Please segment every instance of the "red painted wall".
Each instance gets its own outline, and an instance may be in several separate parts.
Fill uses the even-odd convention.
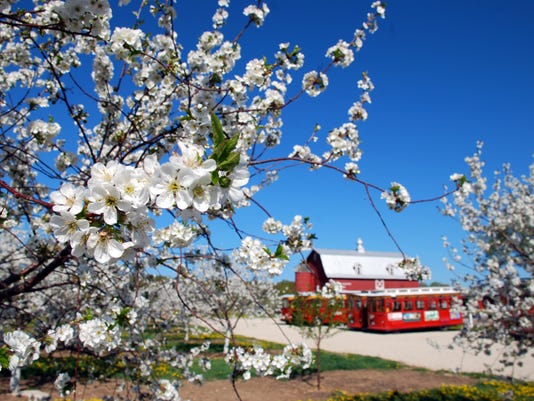
[[[300,293],[303,292],[315,292],[316,288],[318,284],[316,279],[314,273],[310,272],[295,272],[295,283],[296,291]]]
[[[376,280],[354,279],[355,280],[347,279],[339,279],[333,278],[333,280],[341,283],[344,291],[372,290],[388,288],[415,288],[419,287],[419,282],[415,281],[399,280]]]

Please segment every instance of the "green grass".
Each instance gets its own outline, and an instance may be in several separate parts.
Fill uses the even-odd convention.
[[[28,368],[23,370],[23,377],[40,377],[45,380],[54,379],[59,372],[68,372],[72,376],[76,370],[78,378],[119,377],[124,374],[124,366],[119,366],[113,363],[113,359],[100,358],[96,359],[90,356],[83,355],[78,357],[70,356],[61,358],[57,357],[44,357]],[[210,347],[204,355],[210,359],[211,369],[206,371],[197,366],[193,366],[192,370],[203,375],[205,380],[228,379],[232,373],[232,367],[226,364],[223,357],[224,339],[221,335],[213,334],[203,334],[185,341],[182,333],[172,332],[165,335],[167,347],[175,349],[180,352],[186,353],[195,347],[199,347],[206,341],[210,341]],[[372,369],[396,369],[404,366],[400,363],[375,357],[347,354],[340,354],[321,350],[321,371]],[[272,353],[280,353],[286,344],[263,341],[241,336],[235,336],[236,346],[247,348],[254,346],[259,346]],[[162,363],[156,367],[155,372],[159,378],[181,378],[181,372],[167,364]],[[296,370],[295,375],[317,372],[317,367],[315,363],[306,371]]]
[[[321,353],[321,371],[344,370],[378,369],[378,370],[391,369],[396,369],[405,366],[400,363],[376,357],[347,354],[341,354],[323,351]],[[211,359],[211,369],[208,371],[194,370],[198,373],[202,373],[206,381],[212,380],[228,379],[232,372],[232,368],[226,364],[222,357],[216,357]],[[266,344],[261,344],[265,349],[276,352],[283,348],[283,344],[270,343]],[[305,371],[296,370],[295,374],[312,373],[318,371],[315,362],[310,368]],[[251,344],[255,342],[250,339],[242,338],[243,344]],[[317,355],[314,351],[314,357]]]
[[[348,354],[339,354],[323,351],[321,354],[321,371],[344,370],[379,369],[379,370],[388,369],[394,369],[404,366],[397,362],[386,360],[380,358]],[[225,379],[229,378],[232,372],[232,368],[226,364],[222,357],[216,357],[211,359],[211,370],[202,372],[200,368],[192,369],[197,373],[202,373],[206,381]],[[312,367],[304,372],[300,371],[295,372],[298,374],[305,373],[312,373],[317,371],[315,363]]]
[[[476,374],[481,383],[475,386],[446,386],[436,389],[406,393],[393,391],[376,394],[349,394],[345,392],[339,392],[328,401],[492,401],[496,400],[517,401],[527,401],[534,400],[534,383],[510,383],[504,380],[489,380],[490,376]],[[76,370],[79,379],[106,377],[118,377],[124,375],[124,366],[119,366],[113,363],[111,357],[109,360],[83,355],[76,358],[72,356],[60,357],[44,357],[23,371],[23,376],[38,378],[45,381],[54,380],[58,372],[68,371],[72,375]],[[199,347],[206,341],[210,341],[210,347],[205,355],[210,359],[211,369],[205,372],[198,366],[193,367],[194,373],[201,373],[206,381],[228,379],[232,373],[232,367],[226,364],[223,357],[224,338],[219,335],[203,334],[185,341],[181,333],[169,333],[166,337],[168,347],[186,353],[195,347]],[[375,357],[321,351],[321,371],[374,369],[378,370],[397,369],[406,366],[398,362]],[[248,347],[259,346],[272,353],[279,353],[285,345],[241,336],[237,336],[235,346]],[[155,372],[158,378],[180,378],[181,372],[164,363],[156,367]],[[315,364],[305,371],[296,371],[294,375],[313,373],[318,370]],[[7,370],[3,370],[0,374],[8,374]]]
[[[321,371],[344,370],[378,369],[379,370],[399,368],[403,366],[401,363],[376,357],[350,354],[340,354],[322,351],[321,354]]]

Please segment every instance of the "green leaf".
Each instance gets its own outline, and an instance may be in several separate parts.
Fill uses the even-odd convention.
[[[189,121],[194,119],[194,118],[190,110],[188,108],[186,111],[186,115],[185,115],[181,117],[180,118],[181,121]]]
[[[211,183],[214,185],[218,185],[219,183],[219,175],[218,170],[214,170],[216,171],[212,171],[211,176]]]
[[[236,152],[231,152],[226,159],[218,163],[218,167],[220,170],[229,172],[231,171],[239,164],[240,160],[240,154]]]
[[[222,175],[218,173],[222,171],[227,173],[231,172],[240,162],[240,153],[235,151],[239,139],[239,135],[235,135],[229,138],[227,136],[224,132],[220,121],[214,113],[211,113],[211,117],[213,136],[213,151],[209,158],[215,160],[217,167],[216,171],[212,172],[211,177],[212,184],[226,188],[231,185],[231,180],[224,174]]]
[[[94,314],[93,313],[90,309],[86,309],[85,313],[83,317],[83,320],[86,321],[92,320],[94,318]]]
[[[9,364],[9,362],[8,349],[5,347],[0,347],[0,368],[1,366],[3,370],[4,369],[8,368]]]
[[[116,323],[120,326],[118,327],[126,327],[129,321],[128,317],[128,313],[132,310],[131,309],[130,307],[126,307],[122,309],[116,319]]]
[[[226,176],[221,176],[223,177],[219,177],[219,186],[223,188],[227,188],[230,187],[231,183],[231,179],[230,178]]]
[[[231,157],[233,153],[239,155],[238,153],[232,152],[236,149],[238,139],[238,135],[231,137],[233,138],[225,139],[223,134],[222,140],[217,144],[215,144],[213,152],[211,156],[217,163],[218,167],[224,162]],[[225,171],[231,171],[226,169],[225,169]]]
[[[289,260],[289,258],[286,254],[284,250],[284,247],[280,244],[279,244],[275,252],[274,256],[279,259],[284,260]]]
[[[221,144],[222,144],[225,138],[225,136],[222,125],[219,119],[216,115],[215,113],[211,112],[211,120],[213,132],[213,138],[214,144],[216,148]]]

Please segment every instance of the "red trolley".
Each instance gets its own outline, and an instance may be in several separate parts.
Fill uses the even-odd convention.
[[[422,288],[409,288],[387,289],[379,291],[363,291],[347,294],[348,321],[347,326],[352,329],[360,329],[385,332],[408,330],[437,328],[462,325],[463,321],[462,315],[454,310],[454,304],[461,301],[459,292],[449,287],[424,287]]]

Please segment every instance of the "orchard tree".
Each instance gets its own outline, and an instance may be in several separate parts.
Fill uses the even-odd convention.
[[[241,61],[241,40],[250,29],[260,28],[270,9],[260,0],[232,16],[243,19],[243,29],[233,33],[227,26],[231,10],[229,0],[219,0],[212,18],[212,29],[201,34],[193,50],[179,43],[180,35],[175,24],[176,6],[173,1],[119,1],[111,7],[107,0],[0,1],[0,218],[1,234],[0,307],[4,345],[0,350],[0,362],[17,378],[21,368],[34,362],[41,353],[64,349],[95,355],[126,366],[128,375],[155,399],[179,399],[177,382],[159,379],[153,370],[163,361],[182,371],[182,378],[194,380],[200,378],[188,368],[205,347],[184,356],[165,346],[165,329],[189,325],[193,316],[208,324],[215,318],[227,321],[220,328],[230,340],[233,326],[229,319],[263,305],[271,290],[258,284],[255,277],[279,274],[291,258],[312,246],[311,222],[299,215],[285,224],[271,215],[255,196],[275,181],[280,171],[293,165],[307,165],[312,170],[327,168],[364,187],[368,194],[378,192],[392,210],[401,211],[412,201],[406,189],[395,181],[386,189],[360,179],[358,165],[361,155],[358,124],[366,119],[373,83],[366,72],[357,83],[362,92],[348,109],[347,118],[321,138],[318,131],[295,143],[291,152],[281,157],[278,150],[282,141],[283,114],[287,106],[304,96],[317,97],[326,89],[331,68],[347,68],[385,14],[385,4],[374,0],[366,19],[350,38],[341,39],[325,50],[327,62],[323,70],[304,70],[304,56],[297,44],[281,43],[275,54]],[[284,353],[273,358],[258,349],[251,352],[229,344],[227,359],[243,377],[253,368],[262,374],[286,375],[290,367],[298,363],[308,364],[310,354],[304,346],[289,345]],[[248,206],[265,212],[265,220],[258,223],[264,234],[250,234],[237,225],[235,215]],[[422,268],[417,261],[406,258],[402,264],[412,276]],[[313,142],[323,139],[330,149],[320,155],[313,153]],[[64,393],[73,379],[60,373],[56,384]],[[221,238],[234,237],[238,242],[233,251],[221,246]],[[133,15],[135,20],[122,27],[118,15]],[[154,279],[152,273],[160,272],[174,281]],[[218,238],[212,224],[228,229]]]
[[[316,356],[315,365],[317,369],[317,374],[316,379],[317,389],[321,389],[321,363],[322,341],[336,334],[335,329],[345,324],[343,320],[343,316],[346,312],[346,308],[343,297],[341,294],[342,287],[340,283],[330,279],[320,290],[313,294],[297,295],[291,300],[292,317],[291,324],[296,325],[303,336],[311,340],[315,346]]]
[[[505,345],[505,350],[500,357],[504,366],[518,364],[518,358],[534,351],[534,164],[530,165],[530,175],[518,177],[514,176],[511,166],[507,164],[494,174],[491,186],[483,170],[482,143],[478,143],[477,153],[465,159],[470,171],[468,175],[455,174],[451,177],[459,189],[451,198],[444,198],[443,214],[458,220],[466,234],[459,250],[445,238],[445,246],[450,249],[452,258],[448,263],[450,270],[459,265],[468,268],[468,272],[458,283],[465,288],[463,310],[466,321],[459,340],[467,340],[467,344],[480,351],[490,354],[494,343]]]

